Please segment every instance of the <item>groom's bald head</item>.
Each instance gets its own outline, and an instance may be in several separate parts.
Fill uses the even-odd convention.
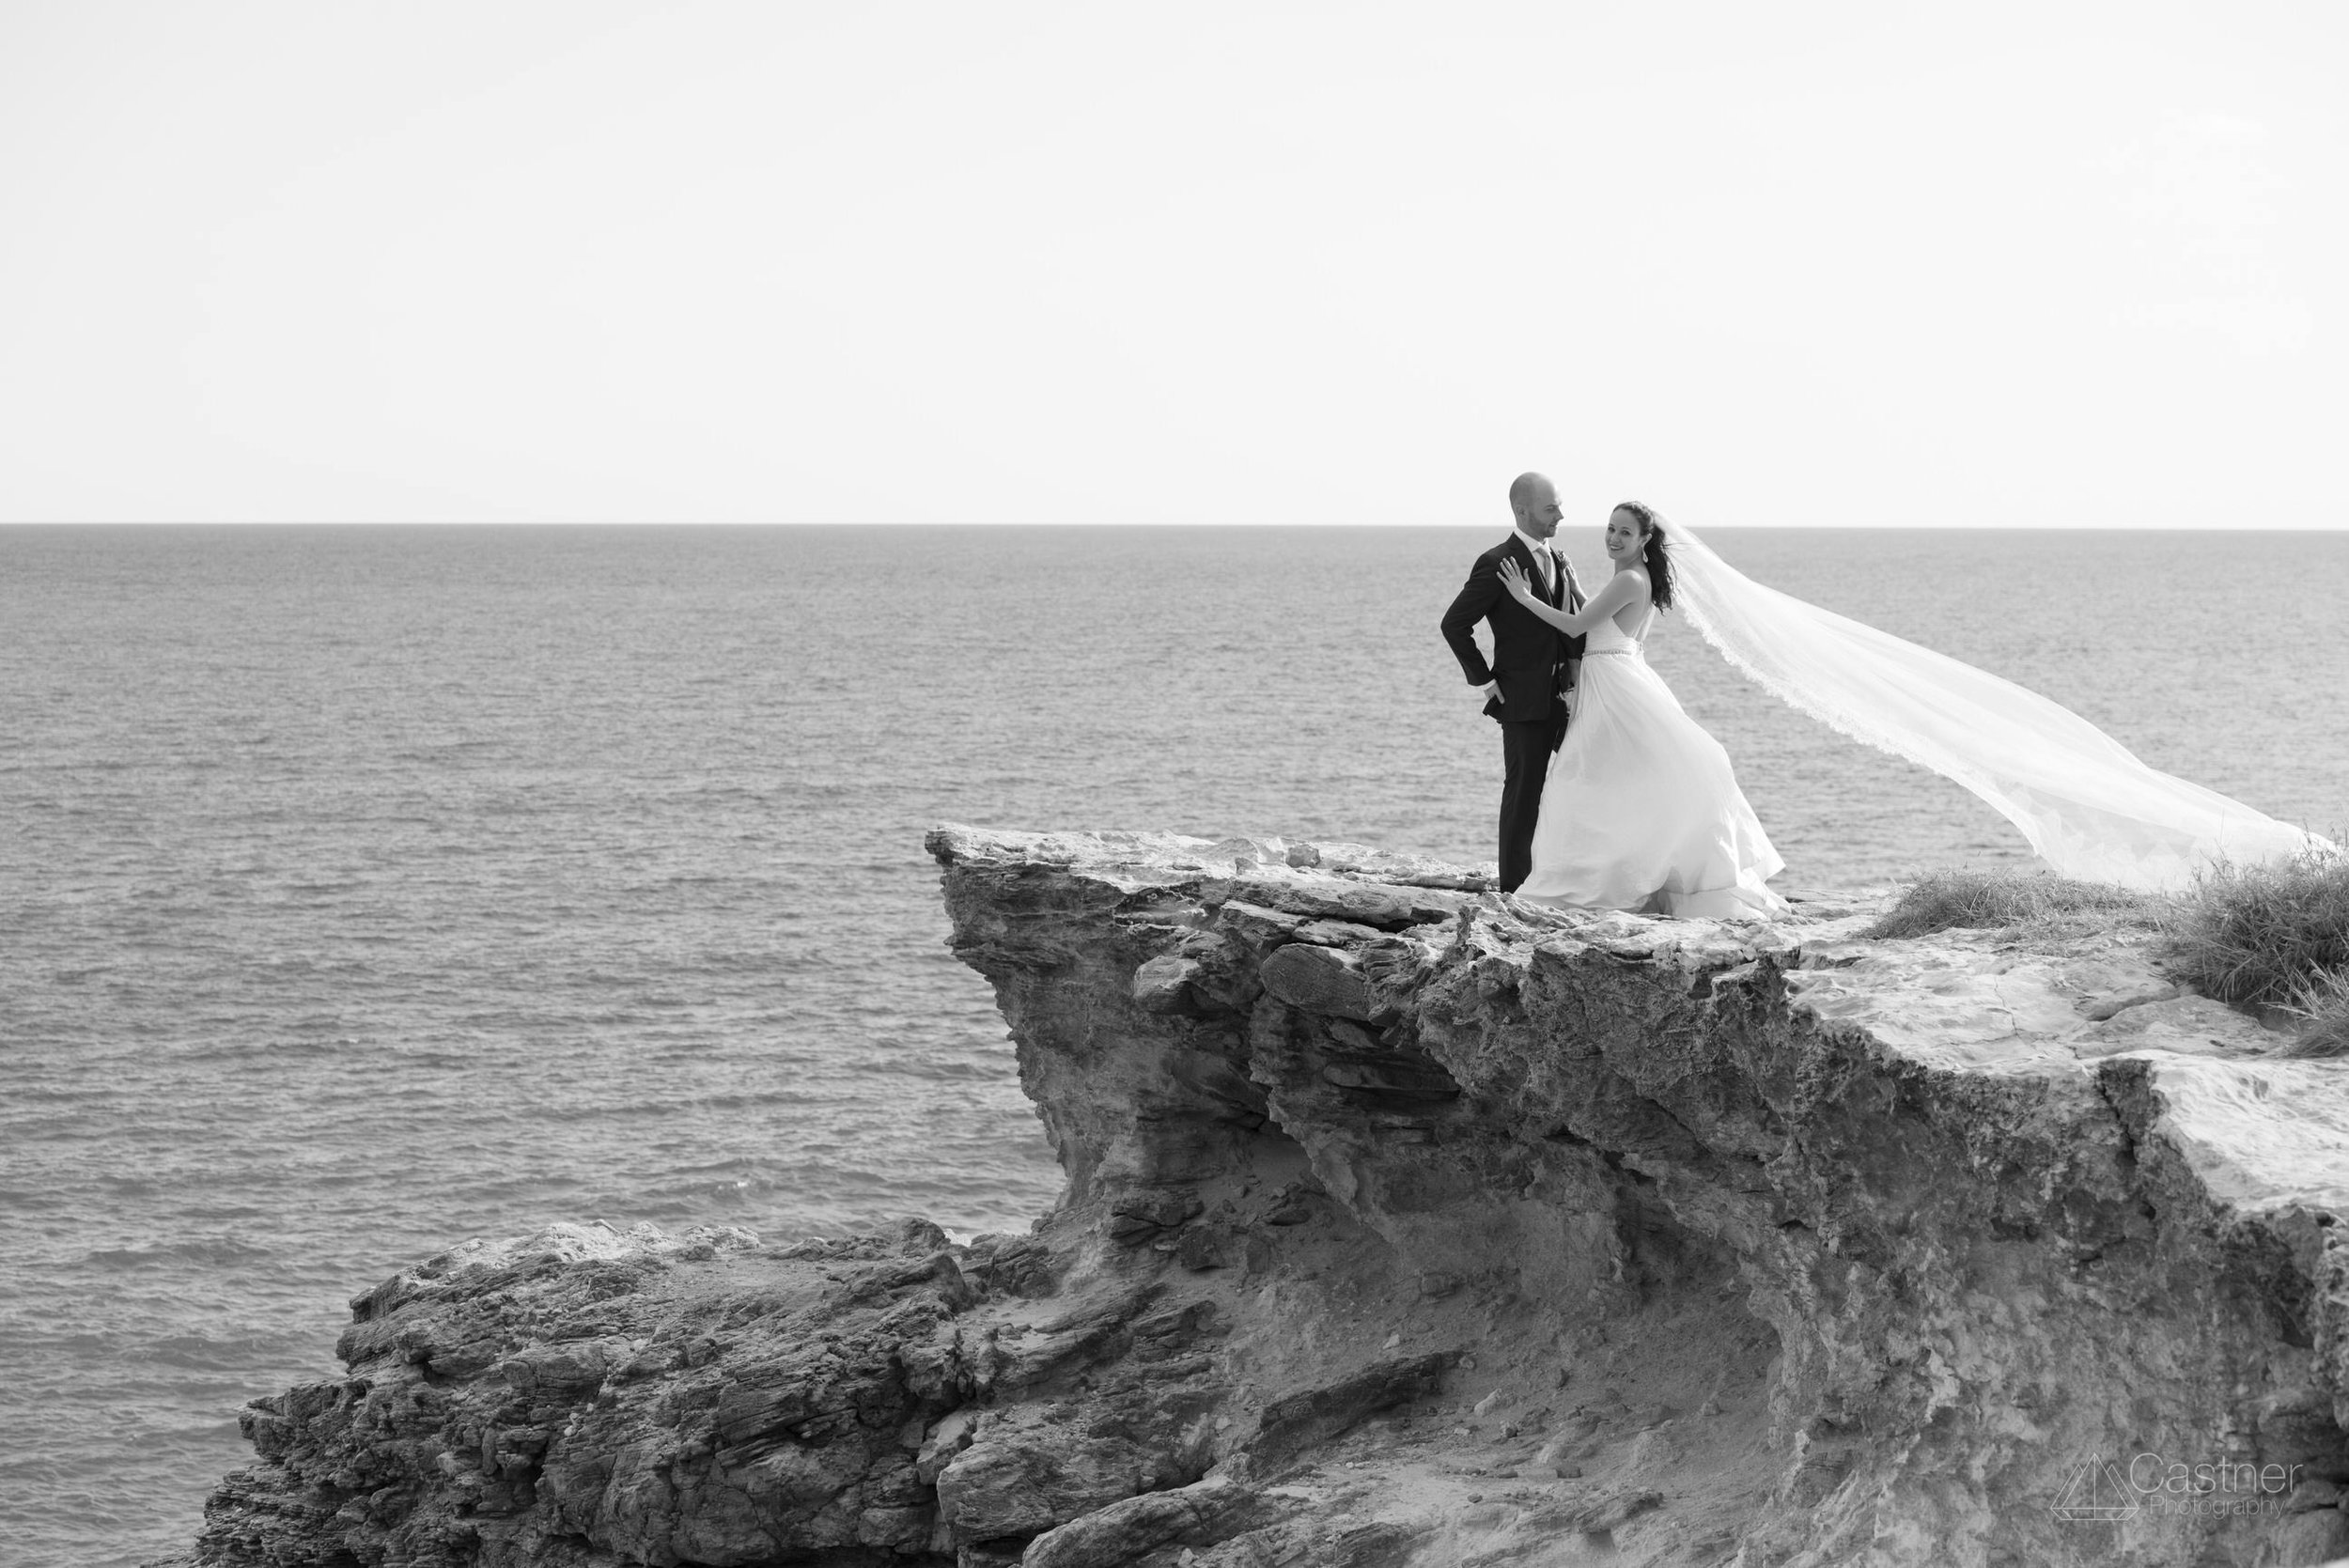
[[[1517,476],[1509,487],[1509,502],[1518,528],[1535,539],[1548,539],[1555,532],[1561,518],[1555,487],[1547,476],[1536,472],[1527,472]]]

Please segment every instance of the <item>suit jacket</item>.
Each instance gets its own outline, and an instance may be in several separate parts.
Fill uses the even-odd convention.
[[[1581,658],[1585,639],[1561,632],[1516,600],[1500,582],[1498,572],[1501,561],[1515,558],[1540,594],[1543,575],[1523,540],[1513,531],[1509,538],[1478,557],[1467,582],[1441,620],[1442,634],[1457,657],[1470,684],[1478,687],[1497,680],[1499,695],[1485,707],[1486,714],[1504,722],[1543,722],[1560,717],[1559,691],[1571,681],[1570,663]],[[1581,595],[1568,591],[1562,563],[1548,602],[1572,611],[1582,607]],[[1490,623],[1494,651],[1489,665],[1472,631],[1479,620]]]

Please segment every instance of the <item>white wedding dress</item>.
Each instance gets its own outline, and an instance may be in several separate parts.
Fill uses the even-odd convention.
[[[1644,660],[1643,642],[1657,612],[1644,605],[1638,636],[1626,634],[1611,615],[1588,632],[1575,706],[1562,746],[1551,759],[1532,848],[1532,870],[1517,895],[1552,906],[1633,909],[1685,918],[1756,918],[1784,911],[1787,903],[1765,884],[1784,866],[1742,792],[1724,748],[1686,714],[1673,693]]]

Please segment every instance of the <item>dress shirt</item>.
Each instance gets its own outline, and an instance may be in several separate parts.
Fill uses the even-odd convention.
[[[1548,541],[1535,538],[1519,529],[1513,530],[1517,538],[1531,550],[1534,556],[1541,575],[1540,585],[1546,594],[1552,592],[1560,571],[1560,565],[1552,553]]]

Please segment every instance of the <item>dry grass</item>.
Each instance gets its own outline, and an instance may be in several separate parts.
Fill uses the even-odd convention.
[[[2324,970],[2304,985],[2285,1010],[2305,1021],[2296,1038],[2283,1053],[2289,1056],[2325,1058],[2349,1056],[2349,970]]]
[[[2214,868],[2186,893],[2166,898],[2023,870],[1936,872],[1913,884],[1867,935],[1881,938],[1916,937],[1952,927],[2020,929],[2051,936],[2135,927],[2159,932],[2154,956],[2164,971],[2194,989],[2233,1005],[2300,1020],[2301,1028],[2287,1054],[2309,1057],[2349,1057],[2349,855],[2312,851],[2275,863]]]
[[[2310,851],[2284,861],[2250,866],[2222,866],[2199,878],[2193,890],[2172,900],[2163,924],[2160,962],[2175,978],[2224,1001],[2262,1009],[2306,1012],[2330,995],[2338,1003],[2340,978],[2349,968],[2349,856]]]
[[[1986,870],[1959,869],[1932,872],[1917,880],[1865,935],[1875,938],[1909,938],[1951,928],[2053,928],[2151,926],[2156,919],[2160,900],[2108,885],[2073,880],[2046,872],[2018,869]]]

